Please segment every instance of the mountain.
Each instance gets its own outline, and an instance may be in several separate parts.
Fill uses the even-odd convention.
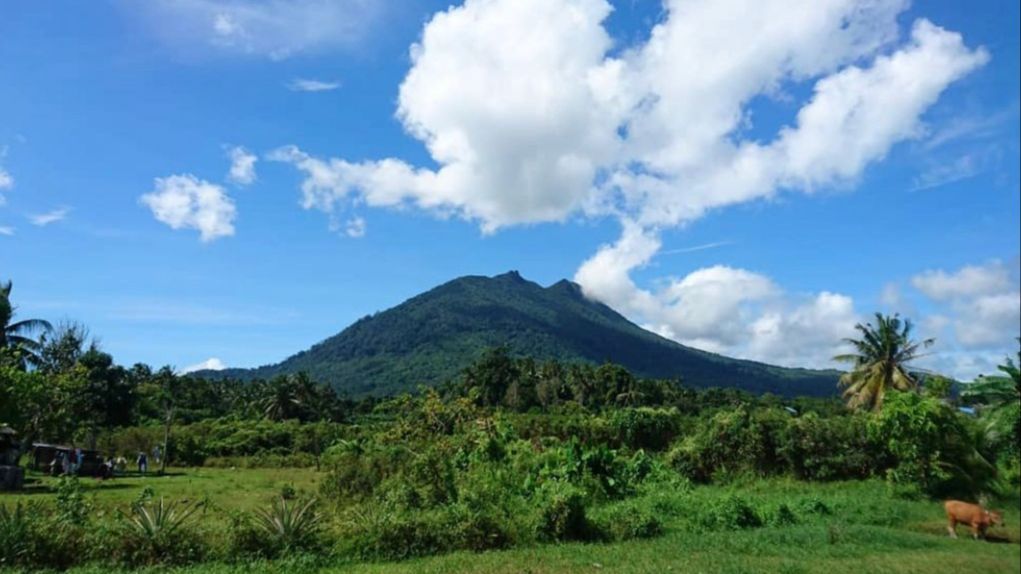
[[[505,344],[513,353],[537,358],[600,363],[610,361],[623,365],[639,376],[662,378],[679,377],[686,385],[736,387],[757,393],[768,392],[787,395],[833,395],[839,372],[785,368],[730,358],[681,345],[639,327],[609,307],[584,297],[579,286],[565,279],[545,288],[512,272],[493,277],[469,276],[455,279],[385,311],[358,320],[343,331],[272,366],[201,373],[207,376],[253,379],[303,371],[353,396],[382,395],[417,389],[419,384],[434,385],[454,378],[486,348]]]

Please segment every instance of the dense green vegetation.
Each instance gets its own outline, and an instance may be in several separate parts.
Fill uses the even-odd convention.
[[[878,326],[861,325],[863,341],[849,378],[847,399],[751,394],[741,389],[693,388],[672,379],[641,377],[622,365],[523,358],[507,347],[489,348],[447,383],[389,397],[349,400],[302,373],[246,382],[177,375],[171,368],[120,367],[75,323],[46,330],[37,338],[8,339],[0,349],[0,422],[11,425],[24,444],[37,439],[94,446],[105,456],[128,456],[161,446],[168,468],[144,477],[130,471],[110,481],[30,473],[26,492],[0,497],[0,567],[98,570],[178,566],[208,571],[340,569],[344,570],[519,571],[537,561],[539,571],[592,569],[593,562],[627,571],[661,571],[668,566],[724,571],[882,570],[913,573],[977,558],[988,571],[1010,571],[1018,562],[1020,478],[1016,364],[1007,359],[1000,377],[984,378],[957,396],[945,380],[930,376],[923,384],[911,374],[910,331],[890,317],[877,317]],[[945,540],[939,501],[948,496],[1006,507],[1007,526],[992,530],[1000,545]],[[961,404],[974,405],[977,416],[960,412]]]
[[[452,380],[486,348],[504,346],[514,355],[561,362],[616,363],[643,377],[682,379],[687,385],[703,388],[715,386],[740,388],[757,393],[822,396],[834,394],[838,372],[789,369],[729,358],[686,347],[642,329],[608,307],[585,298],[577,285],[565,280],[544,288],[512,272],[492,278],[473,276],[456,279],[380,313],[359,320],[345,330],[280,363],[251,370],[230,370],[220,373],[204,373],[209,376],[251,379],[306,372],[317,381],[324,381],[355,397],[371,394],[381,396],[414,390],[421,384],[433,385]]]

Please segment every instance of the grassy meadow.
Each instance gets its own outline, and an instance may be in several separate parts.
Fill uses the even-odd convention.
[[[551,543],[516,549],[479,552],[460,552],[395,562],[371,562],[300,555],[272,562],[210,563],[170,570],[195,573],[318,572],[385,573],[512,572],[772,572],[836,574],[870,572],[915,573],[970,571],[1016,573],[1021,563],[1021,520],[1017,499],[996,501],[1006,510],[1004,526],[992,528],[987,541],[972,541],[965,527],[959,527],[960,539],[952,540],[946,534],[942,506],[934,500],[901,495],[879,480],[812,483],[779,478],[739,481],[726,485],[654,487],[626,502],[663,518],[662,534],[653,538],[609,543]],[[310,469],[254,469],[174,468],[165,476],[129,476],[103,482],[83,480],[84,494],[97,514],[124,512],[145,493],[176,500],[202,501],[211,511],[198,515],[198,526],[215,538],[223,529],[222,521],[232,511],[246,511],[263,506],[289,488],[299,495],[315,492],[323,475]],[[794,511],[789,523],[767,521],[762,526],[721,531],[705,531],[691,526],[696,510],[735,493],[767,517],[783,504]],[[25,492],[0,496],[2,503],[53,501],[57,479],[34,475]],[[80,574],[111,571],[110,566],[91,566],[72,570]],[[610,501],[606,507],[622,504]]]

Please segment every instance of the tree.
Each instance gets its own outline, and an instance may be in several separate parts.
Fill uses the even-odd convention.
[[[1018,364],[1011,357],[1006,358],[1005,364],[999,365],[998,369],[1003,375],[981,376],[962,392],[962,399],[968,403],[977,405],[985,423],[987,436],[992,442],[1009,444],[1015,453],[1021,448],[1021,393],[1021,351],[1018,351]],[[1021,344],[1021,337],[1017,340]]]
[[[164,435],[162,453],[160,464],[160,475],[165,472],[166,464],[170,455],[169,448],[169,442],[176,409],[181,393],[181,381],[170,366],[163,366],[153,377],[153,382],[157,389],[157,399],[164,423]]]
[[[899,315],[887,316],[876,312],[876,325],[869,323],[863,325],[859,323],[855,327],[861,334],[861,339],[843,339],[854,348],[856,352],[835,356],[834,360],[852,364],[852,370],[840,377],[839,385],[845,388],[844,396],[851,408],[865,408],[877,411],[881,409],[885,395],[891,390],[905,391],[916,389],[917,382],[907,369],[910,362],[922,356],[920,350],[933,344],[934,338],[918,342],[911,340],[912,323],[907,319],[901,320]]]
[[[89,332],[87,327],[80,323],[66,321],[57,324],[55,328],[40,337],[39,361],[38,368],[46,374],[68,372],[74,368],[89,348]]]
[[[270,420],[279,421],[296,418],[296,413],[300,404],[300,400],[297,394],[297,385],[292,378],[281,375],[272,379],[265,384],[263,397],[260,402],[265,417]]]
[[[27,319],[14,322],[16,308],[10,303],[10,295],[12,288],[12,284],[9,280],[6,284],[0,283],[0,350],[6,350],[13,353],[22,368],[37,363],[41,344],[31,336],[36,333],[49,331],[52,327],[49,322],[39,319]]]

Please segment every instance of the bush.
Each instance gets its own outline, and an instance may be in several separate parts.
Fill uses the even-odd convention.
[[[744,498],[736,495],[729,495],[721,498],[712,499],[700,509],[697,515],[697,525],[703,529],[712,531],[723,530],[736,530],[761,527],[764,523],[753,506],[748,503]]]
[[[321,545],[319,539],[321,516],[315,509],[316,499],[310,499],[304,502],[298,501],[290,502],[281,496],[269,509],[260,509],[255,512],[255,525],[262,535],[267,548],[271,548],[275,555],[292,553],[296,551],[309,551],[318,549]]]
[[[34,526],[27,513],[19,502],[12,512],[5,506],[0,504],[0,568],[10,568],[25,565],[31,562],[33,551],[32,539]]]
[[[199,505],[190,506],[172,502],[168,504],[162,497],[159,502],[148,505],[140,504],[134,506],[130,515],[123,516],[124,526],[119,547],[115,548],[116,557],[122,562],[131,566],[168,565],[188,564],[202,559],[207,550],[200,537],[189,527],[189,520],[200,509]]]
[[[583,493],[576,487],[568,483],[555,481],[544,484],[539,496],[539,513],[536,531],[538,539],[548,541],[581,540],[588,538],[590,533]]]
[[[633,449],[646,449],[656,451],[663,450],[672,442],[679,428],[680,416],[676,409],[630,408],[612,411],[609,422],[616,438],[621,444]]]
[[[720,477],[732,476],[747,472],[762,474],[775,470],[777,458],[774,445],[777,441],[770,431],[775,424],[767,425],[756,419],[745,406],[719,412],[699,426],[695,433],[686,437],[668,453],[668,462],[680,473],[691,480],[704,483]]]
[[[653,511],[633,502],[625,502],[600,509],[594,513],[593,522],[600,535],[604,540],[617,541],[655,537],[661,535],[663,531],[662,523]]]
[[[882,441],[893,460],[893,465],[886,474],[893,485],[914,485],[931,496],[944,497],[952,496],[976,498],[996,490],[996,467],[989,462],[988,454],[980,451],[980,436],[973,424],[941,400],[909,392],[893,392],[887,396],[881,412],[869,421],[870,436]]]
[[[813,413],[808,413],[800,417],[792,419],[782,433],[778,450],[786,465],[797,478],[805,480],[841,480],[866,478],[886,466],[883,447],[870,437],[867,427],[867,415],[859,415],[823,418]]]

